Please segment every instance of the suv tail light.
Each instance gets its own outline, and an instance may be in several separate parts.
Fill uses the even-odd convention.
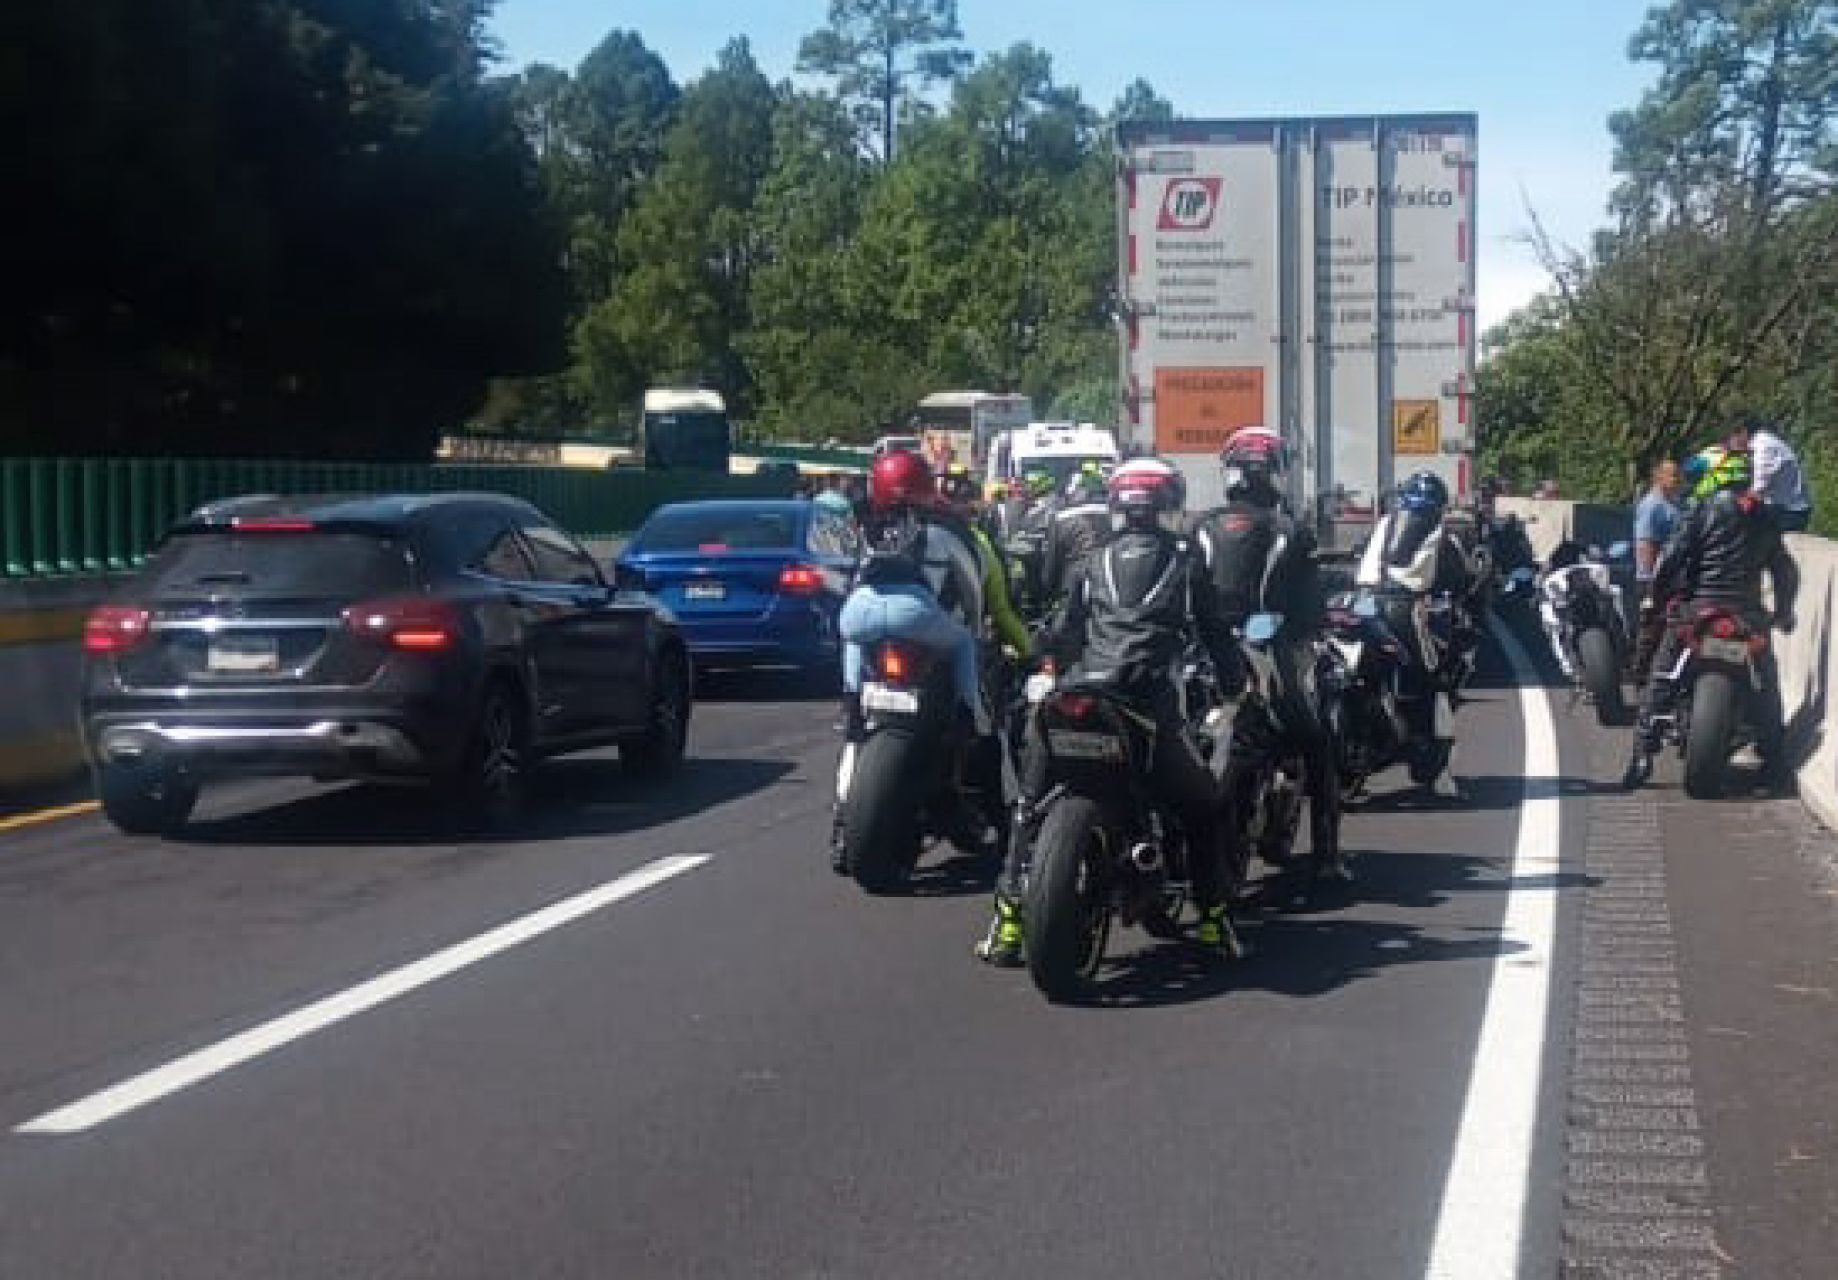
[[[354,634],[404,652],[434,653],[448,651],[457,645],[461,637],[460,619],[456,610],[446,603],[422,597],[405,597],[366,602],[348,607],[343,614],[345,626]]]
[[[86,620],[84,632],[84,650],[92,655],[115,655],[130,652],[146,642],[150,636],[152,616],[148,610],[134,606],[111,606],[100,607],[92,611]]]
[[[806,565],[791,565],[782,570],[778,579],[778,590],[784,594],[798,596],[810,596],[820,593],[824,584],[822,572],[817,568]]]

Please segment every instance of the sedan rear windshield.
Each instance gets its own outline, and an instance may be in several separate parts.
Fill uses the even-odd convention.
[[[798,544],[798,520],[791,511],[765,509],[743,510],[691,510],[658,513],[644,528],[634,545],[634,550],[655,553],[687,553],[716,548],[733,551],[794,549]]]
[[[170,597],[202,593],[294,597],[351,597],[411,589],[415,580],[405,542],[396,538],[356,532],[209,532],[182,533],[168,540],[151,560],[144,578],[153,594]]]

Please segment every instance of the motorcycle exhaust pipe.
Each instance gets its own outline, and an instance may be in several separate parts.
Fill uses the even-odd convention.
[[[1160,849],[1156,845],[1146,842],[1140,842],[1132,847],[1129,854],[1132,865],[1140,872],[1147,874],[1159,871],[1162,866],[1162,857]]]

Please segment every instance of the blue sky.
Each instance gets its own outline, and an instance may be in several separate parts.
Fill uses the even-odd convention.
[[[968,45],[981,52],[1028,40],[1053,53],[1057,77],[1107,108],[1127,82],[1144,75],[1186,116],[1222,116],[1473,110],[1481,116],[1481,318],[1485,324],[1501,318],[1539,289],[1544,275],[1516,238],[1525,229],[1527,200],[1561,239],[1580,243],[1598,223],[1611,182],[1607,115],[1636,101],[1653,70],[1627,62],[1626,43],[1647,8],[1646,0],[1126,0],[958,0]],[[542,60],[571,68],[609,29],[635,29],[683,81],[705,69],[731,34],[746,34],[768,75],[790,75],[800,37],[823,22],[827,0],[502,0],[494,25],[509,67]]]

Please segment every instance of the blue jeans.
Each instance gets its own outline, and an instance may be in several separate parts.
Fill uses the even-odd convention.
[[[942,609],[926,588],[905,585],[873,586],[858,586],[847,599],[840,614],[839,629],[844,642],[843,671],[845,688],[853,694],[861,689],[864,661],[863,647],[889,640],[903,640],[932,652],[950,655],[955,687],[966,708],[974,715],[980,732],[986,732],[987,718],[982,707],[976,636]]]

